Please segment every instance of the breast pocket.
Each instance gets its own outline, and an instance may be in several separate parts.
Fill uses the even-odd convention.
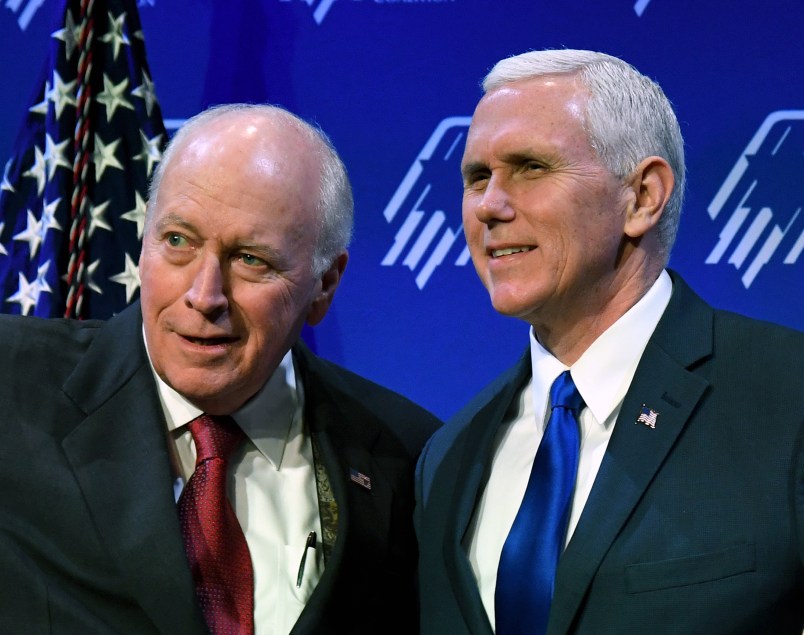
[[[647,563],[641,563],[627,566],[625,572],[626,591],[632,594],[697,584],[718,580],[754,571],[756,570],[756,550],[754,544],[742,544],[718,551]]]

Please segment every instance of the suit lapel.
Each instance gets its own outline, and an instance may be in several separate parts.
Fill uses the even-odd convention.
[[[484,403],[471,417],[465,428],[466,432],[462,446],[461,464],[456,480],[458,486],[452,507],[445,513],[449,520],[445,533],[444,553],[446,569],[462,611],[473,632],[486,634],[491,632],[489,621],[484,609],[463,541],[474,513],[491,461],[496,434],[512,402],[531,374],[530,354],[528,349],[518,363],[503,374],[478,398]]]
[[[331,599],[344,591],[336,589],[344,563],[344,554],[347,537],[353,541],[355,528],[370,529],[372,533],[359,536],[367,562],[371,560],[370,554],[381,553],[387,536],[390,531],[392,496],[392,488],[383,476],[383,470],[377,469],[371,451],[378,433],[350,425],[350,415],[341,410],[342,405],[328,395],[329,384],[338,379],[300,343],[294,347],[295,359],[299,361],[305,394],[305,422],[310,428],[315,454],[319,505],[327,555],[325,569],[292,632],[306,632],[320,628],[319,622],[327,613],[327,606]],[[369,477],[370,490],[348,478],[350,470]],[[356,497],[351,495],[350,488],[365,488],[365,496],[358,496],[359,504],[355,504]],[[322,507],[322,496],[331,502]],[[375,548],[372,542],[375,536],[380,545]],[[367,583],[372,577],[367,575]]]
[[[139,306],[135,305],[103,326],[63,389],[87,415],[62,442],[98,531],[130,591],[161,632],[202,632],[204,627],[195,602],[192,579],[185,558],[172,490],[173,480],[166,445],[164,419],[141,339]]]
[[[674,290],[670,303],[646,348],[625,399],[593,488],[572,538],[559,563],[548,633],[568,633],[589,586],[607,552],[653,479],[708,385],[706,380],[686,369],[711,352],[712,311],[682,281],[674,277]],[[643,404],[659,413],[655,428],[636,422]]]

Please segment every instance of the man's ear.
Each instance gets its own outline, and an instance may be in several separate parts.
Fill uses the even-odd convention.
[[[307,316],[307,322],[310,326],[314,326],[320,322],[326,314],[332,302],[335,291],[338,286],[348,261],[348,252],[344,251],[333,260],[329,268],[322,275],[319,282],[320,286],[316,296],[313,300]]]
[[[635,196],[629,204],[624,231],[626,235],[632,238],[641,238],[657,225],[675,185],[675,180],[672,169],[666,160],[657,156],[652,156],[645,159],[637,166],[630,180],[630,184]]]

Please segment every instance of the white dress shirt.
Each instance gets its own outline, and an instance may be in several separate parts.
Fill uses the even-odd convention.
[[[260,391],[232,416],[248,438],[231,458],[228,473],[228,495],[244,533],[253,563],[255,590],[255,635],[286,635],[293,627],[323,572],[322,535],[310,434],[303,424],[303,388],[295,372],[292,353],[288,352],[277,369]],[[172,451],[177,478],[174,489],[176,501],[195,467],[195,446],[187,424],[202,412],[166,384],[154,373],[168,428],[169,447]],[[307,554],[301,586],[297,588],[297,577],[308,534],[314,531],[317,538],[315,551],[311,550]]]
[[[550,354],[538,341],[531,328],[530,339],[532,378],[514,401],[496,435],[489,476],[469,527],[465,543],[484,606],[493,629],[495,625],[494,600],[497,570],[503,546],[525,493],[533,461],[550,414],[549,393],[552,383],[567,367]],[[672,292],[672,280],[664,271],[643,298],[601,335],[570,368],[573,380],[586,404],[579,416],[581,438],[579,464],[567,535],[567,544],[576,527],[600,466],[616,420],[644,349],[668,303]]]

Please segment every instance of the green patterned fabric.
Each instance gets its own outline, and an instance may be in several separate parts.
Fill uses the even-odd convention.
[[[337,538],[338,514],[338,506],[334,496],[325,466],[321,459],[316,434],[311,435],[316,480],[319,510],[323,535],[322,539],[324,562],[326,566]]]

